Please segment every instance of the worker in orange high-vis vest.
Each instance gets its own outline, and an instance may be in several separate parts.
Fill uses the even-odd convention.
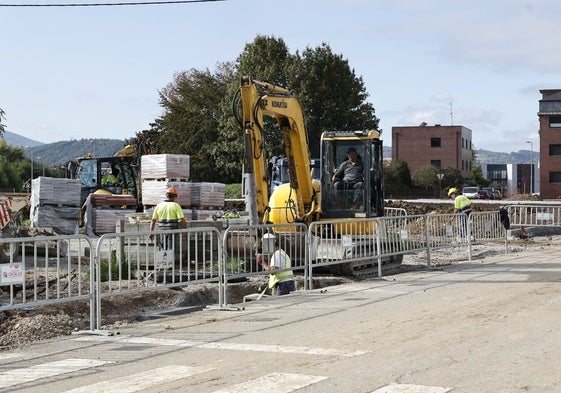
[[[150,226],[150,231],[153,231],[157,222],[159,230],[172,230],[182,228],[187,228],[187,225],[181,205],[176,202],[175,201],[178,195],[177,190],[173,187],[169,187],[166,191],[166,199],[158,204],[154,209]],[[168,250],[173,248],[173,236],[165,235],[162,242],[164,249]],[[149,239],[153,239],[152,234]]]

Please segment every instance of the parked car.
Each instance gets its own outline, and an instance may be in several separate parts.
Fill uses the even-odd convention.
[[[477,187],[464,187],[462,190],[462,194],[470,199],[479,199],[479,188]]]
[[[480,189],[484,191],[488,194],[488,198],[485,199],[489,199],[494,200],[495,198],[494,192],[492,187],[483,187]]]
[[[488,200],[491,198],[486,190],[479,190],[478,193],[478,198],[484,200]]]

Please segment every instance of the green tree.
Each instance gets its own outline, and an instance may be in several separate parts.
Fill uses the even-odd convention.
[[[1,163],[0,168],[0,189],[10,191],[22,192],[24,184],[30,178],[30,162],[25,157],[24,150],[18,147],[9,145],[6,144],[5,140],[0,140],[0,159]]]
[[[217,142],[222,113],[221,108],[223,98],[226,94],[231,75],[229,68],[225,66],[216,73],[212,74],[209,70],[201,71],[193,69],[187,72],[181,72],[176,74],[173,81],[160,92],[160,104],[164,109],[164,114],[156,121],[157,127],[162,130],[158,141],[159,149],[165,153],[190,154],[190,178],[195,181],[218,181],[224,178],[215,164],[209,160],[213,144]]]
[[[490,185],[491,181],[487,179],[483,176],[483,174],[481,166],[477,166],[473,165],[471,171],[473,183],[482,187],[486,187]]]
[[[447,190],[452,187],[456,187],[460,190],[465,183],[465,178],[462,176],[461,171],[451,167],[447,168],[443,168],[441,173],[445,173],[442,180],[442,191]]]
[[[412,179],[415,185],[423,188],[427,190],[436,186],[438,189],[438,181],[437,174],[439,168],[432,166],[425,166],[417,169],[413,174]]]
[[[351,130],[376,128],[378,123],[373,106],[366,102],[367,95],[362,79],[356,76],[341,55],[334,55],[326,44],[316,49],[306,49],[302,55],[291,55],[283,39],[258,35],[252,43],[247,44],[234,65],[229,63],[222,63],[215,72],[192,70],[176,74],[173,81],[160,92],[160,103],[165,112],[151,124],[149,132],[156,137],[159,152],[189,154],[191,158],[191,178],[196,181],[240,182],[244,157],[244,133],[233,115],[233,111],[240,111],[239,106],[232,108],[240,87],[240,76],[248,76],[294,90],[302,103],[307,120],[310,152],[313,156],[319,156],[319,142],[321,131],[330,129]],[[273,119],[266,118],[264,126],[267,156],[284,155],[282,137]]]
[[[392,160],[384,163],[384,187],[386,196],[391,198],[409,194],[413,185],[408,164],[402,160]]]
[[[345,58],[341,55],[334,54],[328,44],[324,43],[319,48],[306,48],[301,55],[296,54],[291,74],[291,88],[296,91],[304,109],[306,120],[308,137],[312,156],[319,156],[319,144],[321,133],[325,130],[351,130],[377,129],[379,121],[376,117],[373,105],[367,102],[368,95],[362,78],[357,76]]]

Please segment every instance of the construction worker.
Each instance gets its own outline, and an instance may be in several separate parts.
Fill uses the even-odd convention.
[[[119,171],[117,168],[113,168],[111,173],[103,177],[101,181],[102,185],[116,185],[119,183],[118,174],[119,176]]]
[[[363,162],[355,147],[349,147],[347,151],[348,159],[340,165],[333,176],[334,186],[336,193],[340,199],[341,193],[349,190],[353,191],[351,209],[358,209],[360,204],[362,203],[362,194],[364,189]]]
[[[158,229],[163,230],[172,230],[182,228],[187,228],[187,225],[182,208],[179,204],[175,201],[178,195],[177,190],[173,187],[169,187],[166,191],[166,199],[158,204],[154,209],[149,231],[153,231],[158,222]],[[173,248],[173,236],[165,235],[163,240],[164,248],[168,250]],[[153,240],[153,234],[148,237]]]
[[[467,219],[472,211],[471,206],[472,202],[469,198],[462,194],[458,195],[458,190],[453,187],[448,190],[448,196],[454,199],[454,213],[465,213],[460,218],[460,236],[465,237],[467,233]]]
[[[275,251],[271,257],[270,264],[265,263],[262,258],[258,258],[258,263],[262,265],[263,269],[269,271],[270,274],[269,279],[269,287],[272,291],[274,295],[286,295],[295,290],[295,285],[293,271],[284,269],[291,269],[291,260],[287,253],[280,248],[279,240],[275,239],[274,245]]]

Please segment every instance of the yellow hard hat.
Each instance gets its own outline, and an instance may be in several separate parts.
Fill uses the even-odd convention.
[[[454,193],[456,193],[459,191],[455,188],[450,188],[448,192],[448,196],[449,196]]]

